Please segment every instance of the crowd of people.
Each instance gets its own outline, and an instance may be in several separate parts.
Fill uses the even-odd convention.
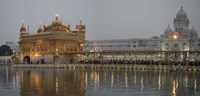
[[[192,61],[184,61],[186,62],[182,61],[183,62],[177,61],[167,61],[159,60],[161,61],[156,61],[152,59],[145,60],[141,59],[136,60],[130,59],[113,59],[99,60],[86,59],[78,61],[79,64],[129,64],[144,65],[178,65],[187,66],[185,65],[194,66],[200,66],[200,60]]]
[[[11,64],[11,59],[0,59],[0,64]]]

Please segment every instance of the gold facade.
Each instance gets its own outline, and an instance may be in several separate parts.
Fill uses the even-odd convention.
[[[85,34],[85,25],[83,25],[81,19],[79,24],[77,25],[76,26],[76,30],[71,30],[70,25],[66,25],[61,22],[58,17],[58,15],[56,15],[55,19],[51,24],[47,26],[42,26],[41,23],[38,29],[36,34],[29,34],[23,22],[20,31],[20,42],[19,40],[20,48],[20,61],[26,63],[49,63],[47,64],[56,63],[71,63],[76,61],[80,55],[84,50]]]

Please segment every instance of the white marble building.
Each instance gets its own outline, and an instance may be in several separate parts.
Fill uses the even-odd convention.
[[[153,37],[149,39],[129,39],[113,40],[98,40],[90,41],[86,41],[85,47],[85,51],[91,51],[89,52],[97,51],[95,52],[110,51],[126,51],[130,50],[135,51],[140,51],[147,50],[149,51],[160,50],[161,48],[160,40],[161,42],[160,38],[156,37]]]
[[[190,28],[189,23],[190,25],[189,20],[186,13],[183,9],[181,6],[181,8],[177,13],[175,18],[174,19],[174,28],[171,28],[169,24],[167,28],[161,36],[144,39],[136,38],[131,39],[111,40],[90,40],[86,41],[85,46],[85,51],[88,52],[100,52],[119,51],[141,51],[139,52],[146,51],[157,51],[164,52],[165,51],[176,52],[168,56],[165,55],[168,55],[164,53],[158,54],[157,53],[152,55],[152,54],[148,57],[162,57],[166,59],[168,59],[172,58],[176,56],[181,57],[176,59],[179,61],[182,60],[187,57],[190,60],[194,60],[194,58],[199,58],[199,53],[192,52],[194,53],[191,54],[187,53],[185,57],[181,52],[184,51],[188,51],[186,52],[193,51],[200,51],[200,39],[194,27]],[[180,53],[175,53],[178,52]]]
[[[0,56],[0,64],[12,64],[12,56]]]
[[[189,24],[189,20],[186,13],[183,9],[181,6],[180,12],[179,10],[174,20],[174,29],[171,28],[169,24],[163,35],[161,35],[162,46],[162,50],[167,51],[196,51],[200,50],[200,39],[194,27],[191,29],[190,30]]]

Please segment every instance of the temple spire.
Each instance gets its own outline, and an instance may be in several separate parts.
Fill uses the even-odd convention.
[[[42,26],[42,22],[40,21],[39,25],[40,23],[39,27],[40,29],[44,28]]]
[[[22,21],[22,26],[20,27],[25,27],[25,24],[23,19]]]
[[[80,22],[77,26],[76,24],[76,30],[79,31],[85,31],[85,25],[83,23],[81,18],[80,17]]]
[[[20,30],[20,36],[21,36],[28,33],[25,25],[24,20],[22,20],[22,24]]]
[[[58,20],[59,15],[57,11],[56,11],[55,15],[55,19]]]
[[[80,25],[82,25],[82,18],[80,18]]]
[[[37,32],[40,33],[44,32],[43,31],[43,28],[42,23],[40,20],[40,24]]]

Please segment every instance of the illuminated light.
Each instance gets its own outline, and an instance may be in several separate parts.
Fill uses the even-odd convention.
[[[57,21],[58,19],[59,14],[57,12],[56,11],[55,18]]]
[[[92,86],[94,86],[94,90],[96,90],[99,85],[99,74],[97,72],[93,72],[93,81],[94,85]]]
[[[173,84],[172,82],[173,86],[173,89],[172,90],[173,96],[177,96],[178,83],[178,80],[173,80]]]
[[[87,87],[88,81],[88,73],[86,71],[85,76],[85,83]]]
[[[177,96],[176,92],[177,94],[177,83],[174,79],[172,85],[173,83],[173,87],[172,90],[173,96]]]
[[[174,32],[172,35],[172,39],[174,40],[178,40],[179,38],[179,33],[178,32]]]
[[[159,91],[161,87],[161,73],[159,71],[159,75],[158,86]]]
[[[177,35],[173,35],[173,39],[175,39],[175,40],[179,37]]]
[[[125,81],[125,85],[127,91],[128,85],[128,78],[126,70],[124,75]]]
[[[188,75],[186,75],[185,80],[185,87],[188,87]]]
[[[33,55],[36,56],[40,56],[39,52],[37,52]]]
[[[56,17],[60,16],[58,15],[60,14],[56,13]]]
[[[114,80],[114,72],[112,72],[111,79],[111,88],[113,88]]]
[[[45,41],[41,40],[37,40],[37,43],[43,43]]]
[[[58,82],[58,78],[56,78],[56,84],[55,82],[56,89],[56,93],[58,93],[58,89],[59,87]]]
[[[98,43],[94,42],[94,49],[96,52],[97,48],[97,44]]]
[[[197,85],[196,79],[195,77],[194,86],[194,90],[196,93]]]
[[[142,74],[141,83],[140,81],[141,85],[141,90],[143,93],[144,87],[144,79]]]
[[[79,45],[82,47],[85,45],[83,44]]]

